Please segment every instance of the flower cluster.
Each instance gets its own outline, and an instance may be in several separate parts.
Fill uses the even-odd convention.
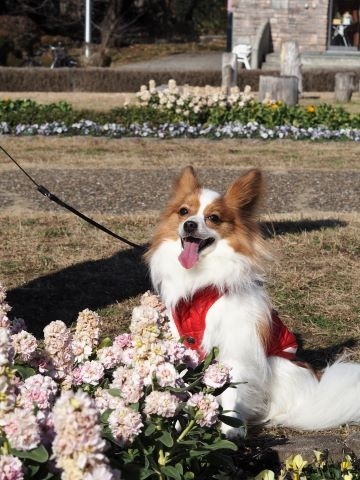
[[[67,391],[57,400],[53,410],[53,418],[55,437],[52,447],[57,467],[61,469],[63,473],[61,478],[65,480],[74,480],[86,478],[101,478],[105,480],[111,480],[115,479],[115,472],[108,467],[108,460],[104,453],[106,445],[105,441],[101,435],[101,427],[99,421],[99,413],[93,399],[83,392],[79,391],[75,393]]]
[[[229,122],[219,125],[190,124],[183,121],[171,123],[161,123],[157,125],[151,125],[147,123],[132,123],[127,126],[116,123],[99,124],[89,120],[84,120],[68,126],[64,124],[60,125],[56,122],[39,125],[20,124],[15,128],[0,123],[0,134],[26,135],[30,136],[35,135],[59,135],[104,136],[114,138],[130,137],[155,138],[197,138],[201,137],[218,139],[225,138],[250,138],[273,139],[312,140],[341,140],[360,141],[360,129],[348,127],[332,129],[324,126],[310,127],[302,127],[291,125],[277,125],[271,128],[263,125],[257,121],[252,121],[244,123],[236,121]]]
[[[123,474],[135,479],[153,476],[166,479],[173,469],[189,473],[201,468],[210,476],[220,467],[212,452],[217,449],[234,451],[235,445],[223,439],[219,428],[221,409],[215,396],[230,384],[230,370],[216,361],[214,352],[201,362],[196,351],[190,350],[173,338],[164,307],[158,298],[148,292],[143,295],[139,306],[134,308],[128,332],[116,336],[113,341],[101,338],[101,320],[97,314],[87,309],[80,313],[73,328],[68,328],[60,319],[45,326],[43,343],[23,329],[24,321],[10,321],[7,315],[10,309],[6,302],[6,291],[0,285],[0,310],[3,325],[0,329],[0,478],[23,479],[34,466],[48,478],[68,480],[87,479],[117,480]],[[227,471],[235,467],[228,458],[222,467]],[[189,453],[201,449],[200,457]]]
[[[208,86],[204,88],[185,86],[179,87],[174,79],[170,79],[167,86],[156,87],[154,80],[150,80],[149,87],[142,85],[137,95],[138,100],[142,106],[162,110],[166,110],[175,113],[181,118],[185,117],[191,120],[198,120],[202,113],[207,113],[208,109],[213,109],[220,108],[225,109],[240,108],[254,98],[249,86],[246,87],[243,94],[238,87],[232,87],[229,94],[223,89]]]

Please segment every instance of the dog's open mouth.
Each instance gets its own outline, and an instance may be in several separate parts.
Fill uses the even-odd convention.
[[[189,269],[193,267],[198,260],[200,252],[212,244],[216,240],[212,237],[204,239],[189,236],[181,239],[183,249],[179,257],[179,261],[184,268]]]

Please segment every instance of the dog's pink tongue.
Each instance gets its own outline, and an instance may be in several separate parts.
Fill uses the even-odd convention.
[[[184,268],[189,269],[193,267],[194,265],[198,260],[198,254],[199,244],[195,242],[187,241],[185,239],[183,249],[181,253],[178,258],[181,264]]]

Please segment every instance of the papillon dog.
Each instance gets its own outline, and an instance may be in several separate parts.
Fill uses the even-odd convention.
[[[321,371],[316,371],[296,357],[297,344],[295,336],[282,323],[272,305],[264,284],[264,266],[267,255],[265,245],[256,216],[257,207],[263,191],[262,171],[252,169],[235,180],[222,195],[214,191],[202,187],[193,168],[189,165],[181,173],[174,184],[170,199],[162,215],[146,256],[153,286],[166,306],[175,334],[182,338],[186,346],[196,349],[202,358],[215,347],[219,348],[218,361],[231,367],[232,380],[238,386],[225,390],[220,399],[223,409],[247,423],[263,423],[307,430],[320,430],[339,426],[345,423],[360,423],[360,364],[338,361]],[[237,429],[223,424],[223,431],[229,436],[238,435]]]

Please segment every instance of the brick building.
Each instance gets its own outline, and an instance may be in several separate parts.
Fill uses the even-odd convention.
[[[322,53],[334,50],[345,53],[350,52],[354,53],[359,51],[359,34],[360,0],[312,0],[308,1],[290,0],[232,0],[232,44],[245,43],[250,44],[258,53],[259,59],[269,52],[279,52],[283,41],[292,40],[297,40],[301,52],[307,52]]]

